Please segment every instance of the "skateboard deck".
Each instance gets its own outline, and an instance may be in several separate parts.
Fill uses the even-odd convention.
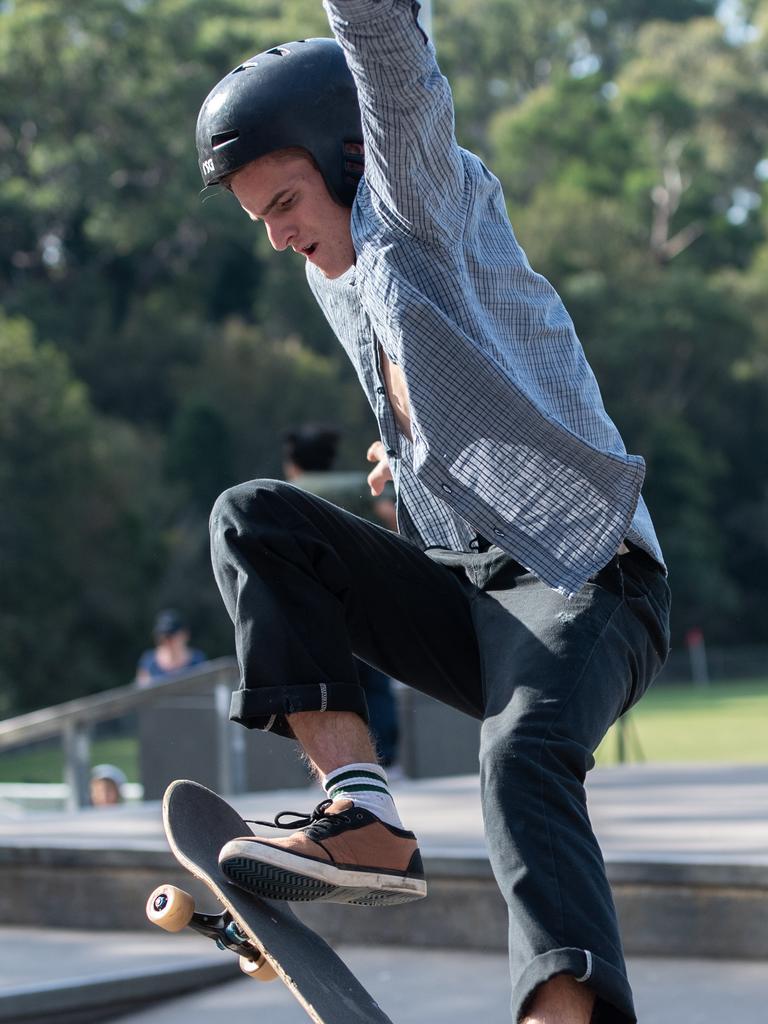
[[[179,863],[208,887],[223,907],[222,915],[195,914],[192,898],[171,886],[161,886],[152,893],[146,906],[149,919],[168,930],[176,931],[187,925],[242,955],[241,965],[247,974],[251,965],[255,977],[278,976],[316,1024],[393,1024],[330,946],[297,918],[287,903],[260,899],[234,886],[218,869],[218,852],[230,840],[253,832],[231,806],[216,794],[195,782],[179,780],[167,787],[163,803],[163,822],[169,845]],[[184,905],[178,915],[179,900]]]

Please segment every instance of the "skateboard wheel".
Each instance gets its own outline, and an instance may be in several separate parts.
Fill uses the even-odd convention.
[[[242,955],[239,960],[240,970],[249,977],[261,981],[271,981],[276,979],[277,975],[274,969],[266,959],[263,954],[259,954],[258,958],[254,960],[249,959]]]
[[[146,906],[146,913],[149,920],[165,930],[171,932],[178,932],[188,925],[192,919],[195,907],[194,899],[190,894],[172,885],[167,884],[159,887],[151,893]]]

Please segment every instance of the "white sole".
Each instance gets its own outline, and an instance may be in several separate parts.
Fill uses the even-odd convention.
[[[427,885],[423,879],[375,871],[350,870],[293,854],[283,849],[247,840],[233,840],[224,847],[218,859],[223,872],[236,884],[250,892],[264,897],[302,901],[314,900],[381,905],[408,902],[426,897]]]

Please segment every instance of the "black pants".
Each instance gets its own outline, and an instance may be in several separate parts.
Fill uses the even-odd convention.
[[[595,1020],[619,1024],[636,1021],[613,904],[600,851],[589,821],[583,784],[595,749],[612,723],[642,695],[665,660],[668,648],[669,589],[660,569],[640,550],[614,559],[571,600],[551,590],[499,549],[473,554],[419,550],[407,541],[293,486],[269,480],[241,484],[219,497],[210,519],[214,573],[235,627],[242,688],[233,694],[232,717],[246,726],[291,735],[285,715],[305,710],[347,710],[366,716],[365,699],[354,669],[353,653],[382,671],[482,721],[480,759],[482,803],[489,853],[494,873],[509,909],[513,1020],[519,1020],[534,989],[554,974],[567,973],[589,984],[598,997]]]

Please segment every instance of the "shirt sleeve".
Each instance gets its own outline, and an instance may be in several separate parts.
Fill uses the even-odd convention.
[[[448,244],[462,232],[466,207],[464,161],[454,133],[454,112],[450,87],[436,64],[434,48],[417,23],[419,4],[408,0],[326,0],[325,5],[333,32],[342,47],[356,83],[361,110],[365,151],[365,182],[378,213],[393,226],[431,242]]]

